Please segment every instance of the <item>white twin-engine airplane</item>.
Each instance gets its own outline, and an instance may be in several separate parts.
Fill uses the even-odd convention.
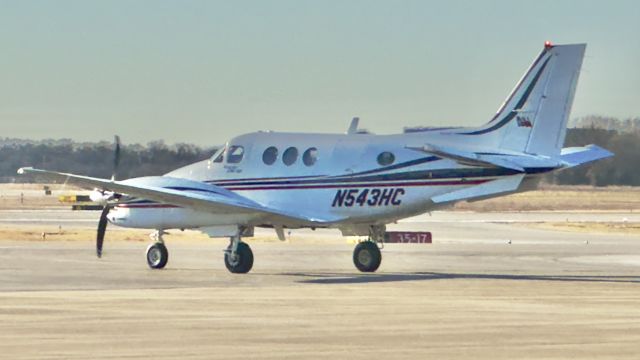
[[[492,119],[479,128],[428,128],[391,135],[374,135],[358,129],[358,122],[355,118],[346,134],[256,132],[235,137],[209,159],[173,171],[163,176],[142,177],[119,181],[113,179],[102,179],[24,167],[17,171],[21,174],[34,174],[41,178],[69,183],[95,190],[93,194],[106,203],[98,226],[97,253],[100,258],[107,221],[122,227],[155,229],[155,242],[147,248],[147,262],[152,269],[164,268],[169,256],[162,237],[166,229],[197,229],[213,237],[230,237],[230,243],[224,254],[225,265],[231,273],[248,273],[254,264],[252,250],[241,238],[251,236],[255,227],[273,228],[280,239],[284,240],[284,229],[311,228],[336,228],[346,235],[368,236],[369,240],[357,244],[353,254],[354,265],[362,272],[374,272],[382,262],[379,244],[383,242],[387,224],[465,200],[478,200],[534,189],[543,174],[612,156],[610,152],[597,146],[562,148],[586,44],[556,45],[547,44]],[[116,140],[116,168],[120,146]]]

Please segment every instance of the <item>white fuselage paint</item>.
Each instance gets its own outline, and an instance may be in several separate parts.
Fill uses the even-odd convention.
[[[417,133],[389,135],[355,134],[350,135],[332,134],[307,134],[260,132],[238,136],[227,143],[225,149],[242,145],[244,152],[242,160],[232,164],[225,155],[223,162],[215,162],[214,157],[176,170],[166,174],[166,186],[193,188],[193,181],[187,186],[181,183],[181,178],[223,187],[270,208],[282,209],[309,217],[341,219],[330,226],[345,229],[361,224],[384,224],[432,210],[435,206],[432,197],[492,180],[498,177],[513,174],[500,169],[487,169],[462,165],[452,160],[438,158],[421,151],[407,149],[428,142],[432,144],[442,143],[459,147],[473,144],[477,137],[457,135],[450,129]],[[302,224],[261,224],[258,216],[249,213],[217,214],[144,201],[119,204],[109,213],[109,221],[125,227],[166,229],[175,228],[200,228],[224,225],[282,225],[295,228]],[[278,153],[275,163],[268,165],[262,160],[266,148],[277,147]],[[283,154],[289,147],[295,147],[299,155],[291,165],[283,163]],[[310,148],[318,149],[315,164],[305,165],[302,155]],[[377,158],[382,152],[391,152],[395,158],[390,165],[379,165]],[[145,183],[145,177],[128,181]]]

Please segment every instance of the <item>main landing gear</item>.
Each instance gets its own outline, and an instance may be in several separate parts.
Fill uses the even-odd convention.
[[[161,269],[165,267],[168,261],[168,251],[163,241],[162,236],[167,233],[161,230],[157,230],[149,236],[154,240],[154,243],[150,244],[147,249],[146,254],[146,258],[148,266],[153,269]]]
[[[252,269],[254,259],[252,251],[248,244],[241,241],[240,234],[235,236],[231,237],[229,245],[225,251],[224,256],[225,267],[232,273],[247,273]]]
[[[370,236],[369,240],[358,243],[353,252],[353,262],[357,269],[362,272],[374,272],[377,270],[381,263],[382,258],[379,245],[377,244],[383,244],[384,240],[384,236],[386,229],[384,225],[379,226],[370,226]]]

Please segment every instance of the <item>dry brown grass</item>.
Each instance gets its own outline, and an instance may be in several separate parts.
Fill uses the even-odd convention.
[[[96,233],[96,229],[86,228],[78,228],[58,229],[52,226],[35,226],[5,225],[0,227],[0,240],[23,241],[95,241]],[[146,242],[150,241],[149,230],[132,229],[114,228],[109,228],[105,236],[105,241],[125,241]],[[170,241],[189,242],[212,241],[207,235],[198,231],[189,230],[181,231],[179,230],[169,231]],[[275,235],[273,236],[258,236],[245,239],[250,242],[275,242],[279,241]]]
[[[0,239],[36,241],[81,241],[94,240],[96,235],[96,231],[92,229],[80,229],[76,228],[59,230],[51,226],[14,226],[4,226],[0,227]],[[108,241],[148,241],[148,232],[139,230],[119,230],[109,231],[106,236]]]
[[[640,209],[640,188],[630,187],[609,187],[603,188],[570,186],[572,187],[553,187],[543,188],[538,190],[470,203],[463,202],[455,205],[454,210],[460,210],[484,212],[521,211],[557,211],[566,210],[573,211],[577,210],[584,211],[602,210],[609,211],[632,211]]]
[[[88,191],[72,186],[60,184],[50,184],[48,185],[52,191],[52,195],[45,195],[44,184],[0,184],[0,209],[35,209],[44,208],[69,207],[69,204],[63,204],[58,201],[58,196],[62,195],[81,194],[87,194]]]

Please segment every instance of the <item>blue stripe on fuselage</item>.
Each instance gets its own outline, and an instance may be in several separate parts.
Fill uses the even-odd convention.
[[[465,168],[463,169],[440,169],[412,171],[365,176],[356,176],[349,175],[345,176],[327,177],[319,179],[299,179],[272,181],[267,178],[263,181],[258,181],[244,182],[240,179],[236,182],[231,182],[217,183],[215,180],[207,181],[217,186],[228,187],[241,186],[245,187],[271,185],[269,186],[308,185],[329,184],[370,183],[396,181],[419,180],[444,180],[468,178],[494,177],[514,175],[522,172],[513,169],[501,168]],[[543,173],[556,169],[548,166],[548,168],[529,168],[525,169],[525,173],[531,175]]]

